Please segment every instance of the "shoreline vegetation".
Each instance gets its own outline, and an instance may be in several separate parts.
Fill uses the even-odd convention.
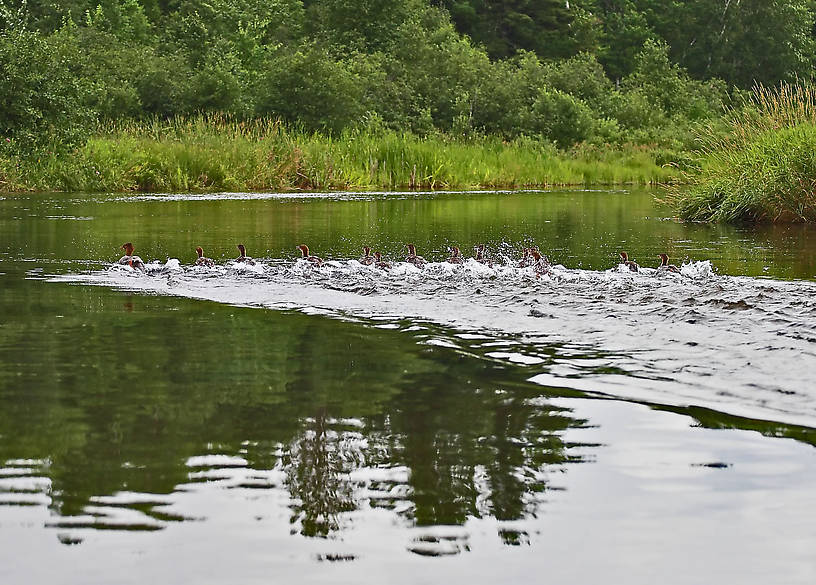
[[[269,119],[241,122],[217,115],[203,115],[165,120],[111,124],[71,152],[45,150],[32,157],[0,157],[0,192],[157,192],[333,190],[360,189],[484,189],[637,184],[642,185],[662,183],[678,175],[675,165],[657,163],[661,151],[636,145],[613,147],[580,145],[565,153],[548,142],[523,138],[506,141],[496,137],[457,139],[441,134],[421,138],[411,133],[382,129],[347,130],[336,137],[289,129],[279,121]]]
[[[755,222],[816,221],[816,119],[813,90],[816,68],[816,4],[810,0],[743,0],[724,9],[710,0],[555,1],[380,0],[65,0],[0,0],[0,192],[31,191],[154,192],[327,190],[502,189],[669,183],[668,197],[682,218],[695,221]]]
[[[783,84],[774,88],[757,87],[743,107],[726,112],[727,131],[709,129],[703,133],[696,163],[680,176],[677,186],[669,190],[669,202],[673,203],[683,219],[694,221],[742,223],[780,223],[816,221],[816,89],[799,85]]]
[[[399,133],[373,121],[332,134],[296,129],[278,119],[237,120],[226,114],[205,114],[105,123],[83,145],[71,149],[42,147],[29,156],[0,151],[0,192],[162,192],[370,190],[513,189],[577,186],[663,185],[666,189],[663,199],[674,207],[682,220],[701,222],[752,223],[816,222],[816,89],[795,83],[769,88],[758,85],[741,105],[728,108],[721,119],[697,128],[698,144],[694,151],[677,151],[653,145],[580,143],[562,150],[550,141],[522,136],[507,140],[495,135],[456,137],[440,132],[421,137],[407,130]]]

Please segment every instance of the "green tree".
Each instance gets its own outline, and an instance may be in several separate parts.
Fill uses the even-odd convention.
[[[485,46],[491,58],[506,58],[514,55],[520,50],[532,51],[543,58],[557,58],[571,56],[579,49],[579,42],[573,34],[572,25],[578,15],[564,0],[502,0],[489,2],[485,0],[444,0],[440,3],[449,10],[458,31],[471,37],[474,42]],[[581,28],[580,33],[587,32]]]
[[[0,32],[0,133],[5,144],[20,152],[31,152],[46,146],[50,148],[70,147],[81,142],[92,128],[92,112],[84,105],[86,89],[81,82],[77,71],[80,60],[79,47],[72,29],[67,27],[46,39],[28,30],[6,28]]]
[[[428,4],[423,0],[305,0],[304,4],[308,17],[306,21],[308,30],[312,37],[341,50],[363,52],[367,53],[391,50],[394,39],[394,31],[410,18],[426,9]]]
[[[350,61],[337,61],[326,51],[316,46],[307,46],[291,52],[281,52],[269,57],[265,72],[256,86],[257,98],[256,112],[261,115],[279,116],[287,121],[301,124],[305,129],[338,132],[362,117],[363,82],[354,74]]]
[[[700,78],[721,78],[746,89],[757,82],[771,84],[784,80],[810,77],[813,68],[814,46],[814,3],[810,0],[693,0],[686,2],[663,0],[640,0],[639,4],[657,32],[670,44],[672,57],[694,76]]]

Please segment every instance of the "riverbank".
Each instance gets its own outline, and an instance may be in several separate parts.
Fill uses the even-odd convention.
[[[200,117],[108,126],[88,140],[85,145],[67,153],[46,152],[35,157],[23,158],[0,155],[0,192],[30,191],[99,192],[151,192],[385,189],[423,189],[524,188],[577,185],[656,184],[678,175],[675,168],[661,163],[671,158],[654,149],[636,146],[612,147],[582,146],[565,152],[548,143],[524,138],[508,142],[495,137],[456,139],[441,135],[422,138],[412,134],[383,130],[348,131],[336,137],[290,130],[275,121],[233,122],[218,118]]]
[[[701,148],[695,170],[682,176],[683,189],[673,189],[670,197],[682,218],[694,221],[744,223],[816,222],[816,90],[800,86],[783,85],[778,88],[757,88],[744,106],[728,112],[728,131],[710,129],[701,136]]]

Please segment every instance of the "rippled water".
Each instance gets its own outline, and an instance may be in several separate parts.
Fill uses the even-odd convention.
[[[249,267],[236,263],[214,268],[181,267],[177,260],[149,265],[147,276],[126,267],[58,277],[57,281],[83,282],[132,290],[280,309],[290,308],[326,315],[395,321],[405,319],[434,322],[491,336],[488,352],[455,338],[435,340],[446,346],[476,353],[481,357],[537,366],[533,382],[664,404],[707,406],[732,414],[805,425],[816,422],[816,387],[806,383],[816,361],[816,283],[771,281],[716,275],[708,261],[684,264],[679,275],[646,268],[635,274],[621,266],[602,272],[554,267],[549,275],[538,276],[532,268],[518,268],[510,258],[499,258],[491,268],[470,259],[463,265],[433,262],[421,269],[401,261],[386,270],[360,264],[357,260],[329,262],[318,268],[304,261],[275,260]],[[551,346],[559,346],[558,355],[552,356]]]
[[[471,194],[245,194],[182,196],[18,196],[0,201],[0,582],[190,582],[405,582],[687,582],[811,583],[816,576],[816,465],[816,386],[809,380],[816,361],[816,239],[810,227],[787,226],[757,230],[679,224],[644,191]],[[616,252],[625,248],[645,266],[663,250],[683,267],[680,275],[647,269],[635,274],[616,266]],[[444,263],[446,245],[486,243],[494,265]],[[557,264],[547,276],[515,267],[521,248],[536,242]],[[111,264],[126,239],[151,263],[147,275]],[[395,266],[386,271],[357,263],[362,244],[382,249]],[[410,239],[431,262],[423,271],[401,262],[402,245]],[[294,244],[304,241],[329,261],[318,269],[295,259]],[[231,263],[238,240],[260,261],[253,268]],[[197,244],[218,261],[212,269],[191,266]]]

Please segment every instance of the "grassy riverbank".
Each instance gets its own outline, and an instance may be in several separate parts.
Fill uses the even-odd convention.
[[[758,88],[745,106],[729,113],[729,127],[727,132],[710,130],[704,137],[697,168],[682,178],[683,188],[674,190],[670,195],[684,219],[700,221],[749,222],[791,222],[816,221],[816,90],[799,86],[783,86],[774,89]]]
[[[455,188],[517,188],[567,185],[649,184],[664,181],[677,173],[673,168],[659,165],[660,154],[643,147],[583,147],[561,152],[549,143],[523,139],[506,142],[494,137],[456,140],[442,135],[420,138],[412,134],[381,130],[347,131],[337,137],[294,131],[268,119],[245,124],[209,116],[195,118],[112,125],[95,134],[84,146],[64,154],[45,153],[26,159],[0,155],[0,191],[80,191],[119,192],[292,190]]]

